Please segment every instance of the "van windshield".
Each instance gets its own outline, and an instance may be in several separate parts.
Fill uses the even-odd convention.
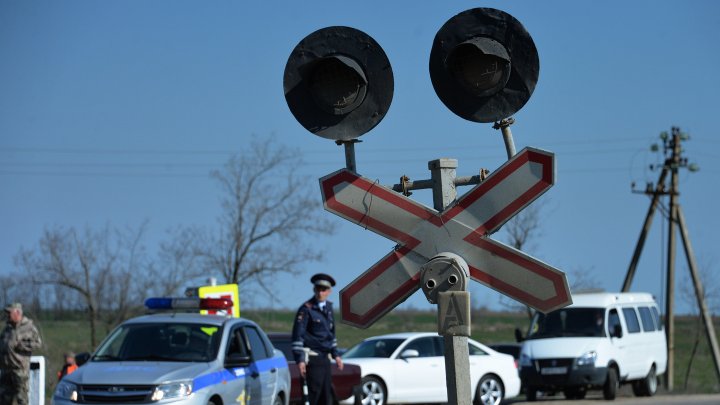
[[[545,314],[535,313],[527,339],[537,339],[553,337],[600,337],[605,336],[605,321],[604,316],[605,312],[604,308],[565,308]]]
[[[214,325],[183,323],[139,323],[119,326],[103,343],[98,349],[91,361],[161,361],[184,362],[208,362],[214,360],[217,356],[221,333],[220,328]]]

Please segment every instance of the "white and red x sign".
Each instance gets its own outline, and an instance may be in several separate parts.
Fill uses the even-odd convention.
[[[472,279],[541,311],[545,312],[571,304],[571,298],[564,273],[522,252],[486,237],[552,186],[554,179],[554,157],[552,153],[527,147],[441,213],[434,210],[346,169],[340,170],[320,179],[324,205],[327,210],[390,239],[398,244],[394,249],[340,292],[340,306],[343,322],[360,327],[366,328],[403,301],[419,288],[421,266],[438,253],[449,252],[457,254],[467,262]]]

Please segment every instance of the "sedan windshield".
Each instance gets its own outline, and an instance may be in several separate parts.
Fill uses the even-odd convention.
[[[544,314],[537,312],[531,325],[531,329],[528,335],[528,339],[536,339],[552,337],[576,337],[580,336],[595,337],[600,337],[605,336],[604,319],[604,308],[565,308]]]
[[[172,323],[143,323],[139,324],[120,325],[103,343],[91,360],[96,361],[162,361],[185,362],[208,362],[216,358],[220,341],[220,328],[215,325]]]
[[[345,358],[389,358],[392,354],[404,341],[404,339],[394,338],[389,338],[387,339],[376,339],[366,340],[349,349],[342,357]]]

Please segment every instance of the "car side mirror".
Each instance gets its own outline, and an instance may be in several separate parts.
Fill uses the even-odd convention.
[[[521,330],[519,328],[515,328],[514,333],[516,342],[521,342],[525,339],[522,334]]]
[[[83,353],[78,353],[75,357],[76,365],[79,367],[88,362],[90,358],[90,353],[86,352],[81,352]]]
[[[615,324],[611,333],[611,337],[622,338],[623,335],[621,326],[619,324]]]
[[[251,361],[251,357],[248,355],[244,355],[240,353],[230,353],[226,358],[224,364],[226,368],[246,367],[246,366],[250,365]]]
[[[406,350],[405,350],[400,354],[400,358],[403,359],[411,358],[415,358],[419,357],[419,352],[416,350],[412,349],[408,349]]]

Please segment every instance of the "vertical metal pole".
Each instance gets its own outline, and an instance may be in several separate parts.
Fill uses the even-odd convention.
[[[509,126],[503,126],[501,130],[503,135],[503,139],[506,147],[506,151],[509,159],[513,157],[516,153],[514,142],[511,131]]]
[[[470,390],[470,375],[468,341],[468,336],[444,336],[444,349],[446,380],[449,405],[471,405],[472,397]],[[444,158],[431,161],[428,164],[433,182],[433,198],[434,208],[441,212],[456,199],[457,194],[454,182],[456,176],[457,160]]]
[[[343,141],[342,143],[344,146],[345,155],[346,163],[346,168],[354,172],[357,172],[356,168],[355,151],[354,145],[357,140],[351,140],[349,141]]]
[[[716,375],[720,380],[720,352],[711,315],[706,304],[704,292],[697,268],[697,265],[687,229],[683,211],[678,204],[676,207],[678,223],[683,244],[689,268],[695,291],[699,309],[703,320],[706,334],[713,358]]]
[[[675,238],[676,236],[675,227],[677,220],[677,211],[676,209],[679,179],[678,175],[680,148],[680,137],[678,129],[673,128],[672,139],[672,156],[670,164],[671,176],[669,212],[667,271],[666,296],[666,329],[668,357],[667,362],[666,387],[668,391],[672,391],[674,387],[674,313],[675,259],[676,253]]]
[[[506,150],[509,159],[513,157],[516,153],[516,151],[510,127],[515,121],[511,116],[510,118],[504,119],[495,123],[493,126],[494,129],[501,129]]]
[[[654,214],[656,209],[660,194],[660,190],[658,188],[663,186],[667,173],[667,168],[664,167],[657,182],[646,218],[637,243],[635,249],[630,265],[621,289],[622,292],[629,292],[634,276],[644,245],[647,234],[651,226]]]

